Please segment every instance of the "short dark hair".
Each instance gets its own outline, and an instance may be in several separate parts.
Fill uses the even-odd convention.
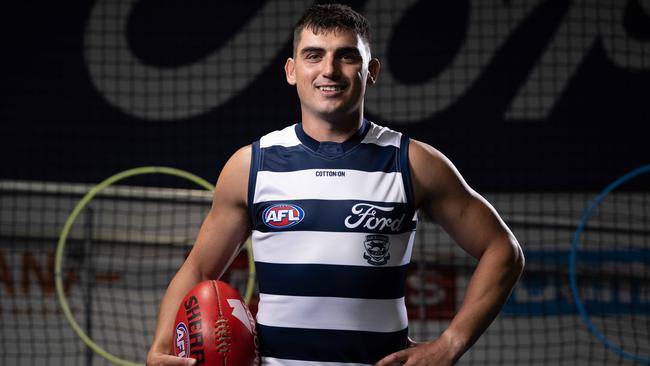
[[[295,53],[302,30],[306,28],[312,30],[315,34],[326,33],[332,31],[349,30],[360,36],[370,48],[370,25],[367,19],[362,15],[351,8],[350,6],[341,4],[314,4],[306,11],[294,27],[293,45]]]

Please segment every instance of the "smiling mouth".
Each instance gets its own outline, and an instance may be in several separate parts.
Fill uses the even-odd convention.
[[[336,92],[344,90],[345,88],[344,86],[336,85],[329,85],[325,86],[320,86],[316,87],[321,91],[328,92]]]

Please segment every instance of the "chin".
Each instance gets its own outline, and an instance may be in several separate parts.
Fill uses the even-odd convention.
[[[328,111],[322,111],[316,114],[320,117],[325,120],[331,121],[333,122],[342,120],[346,120],[355,115],[356,114],[351,111],[347,110],[332,110]]]

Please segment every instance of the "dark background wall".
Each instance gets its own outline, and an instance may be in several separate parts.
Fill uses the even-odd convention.
[[[105,1],[12,2],[2,5],[2,56],[0,60],[0,179],[78,182],[97,182],[121,170],[143,165],[166,165],[188,170],[213,182],[231,152],[268,132],[299,120],[299,108],[295,90],[285,83],[282,66],[291,52],[290,28],[309,1],[254,1],[144,0],[111,2]],[[547,190],[597,190],[625,172],[649,162],[648,136],[650,83],[650,11],[646,1],[545,1],[392,1],[347,2],[368,16],[374,26],[373,51],[383,62],[378,86],[369,90],[366,117],[438,147],[454,161],[471,185],[481,190],[508,191]]]

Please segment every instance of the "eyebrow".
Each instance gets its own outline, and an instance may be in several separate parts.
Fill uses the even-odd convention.
[[[337,54],[348,53],[353,53],[357,55],[361,54],[358,48],[356,47],[343,47],[335,50],[336,55]],[[325,52],[325,49],[320,47],[306,47],[300,50],[300,54],[303,55],[310,52]]]
[[[351,53],[360,56],[361,54],[360,50],[356,47],[343,47],[336,50],[336,53],[339,54]]]
[[[300,50],[300,54],[303,55],[307,53],[314,52],[325,52],[325,50],[324,48],[316,47],[306,47]]]

